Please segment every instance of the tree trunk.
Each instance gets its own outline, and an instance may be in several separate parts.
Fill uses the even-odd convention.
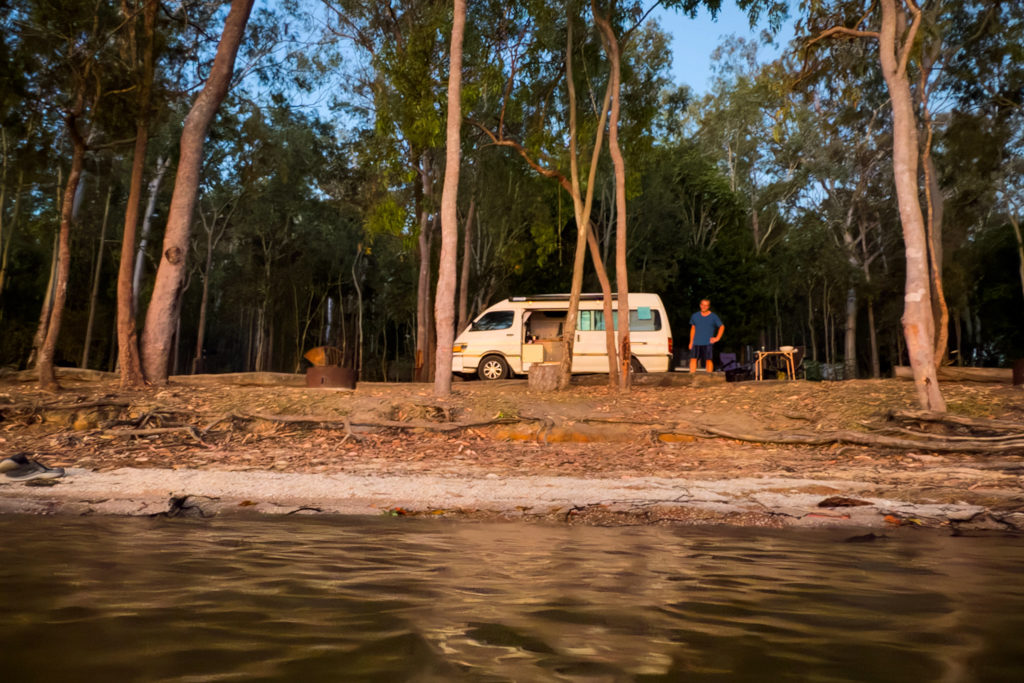
[[[573,49],[573,23],[571,15],[568,22],[566,57],[566,76],[570,123],[570,182],[562,184],[572,198],[577,234],[570,291],[570,300],[562,337],[563,353],[559,370],[558,389],[565,389],[570,385],[573,349],[577,325],[579,301],[582,291],[583,273],[595,185],[595,179],[612,92],[611,81],[607,86],[598,121],[588,174],[586,197],[582,196],[577,155],[577,137],[578,133],[575,88],[572,55]],[[613,354],[609,358],[610,376],[616,376]],[[610,311],[610,291],[605,297],[605,310]],[[608,320],[611,325],[611,317],[607,312]],[[595,257],[595,265],[601,260]]]
[[[58,242],[57,265],[53,301],[50,311],[45,339],[40,350],[37,365],[40,387],[49,390],[58,389],[54,368],[54,359],[62,321],[70,271],[70,233],[73,216],[75,196],[78,190],[86,153],[86,144],[78,129],[78,113],[68,113],[64,121],[73,145],[72,162],[63,197]],[[76,110],[80,112],[83,108],[80,95]]]
[[[855,379],[857,375],[856,329],[857,323],[857,297],[855,288],[851,286],[847,289],[845,330],[844,341],[844,379]]]
[[[2,300],[2,296],[5,286],[11,246],[18,223],[23,185],[24,171],[19,171],[19,177],[15,193],[14,204],[8,229],[6,227],[6,234],[2,241],[2,249],[0,249],[0,300]]]
[[[455,319],[455,297],[458,239],[457,202],[458,197],[461,135],[461,94],[462,48],[466,14],[466,0],[454,0],[453,24],[451,33],[446,134],[446,163],[441,205],[441,248],[437,289],[435,300],[435,315],[437,335],[434,386],[434,395],[447,396],[451,394],[452,366]]]
[[[358,253],[353,262],[352,271],[353,282],[356,293],[357,304],[356,317],[354,364],[358,376],[363,366],[363,340],[364,336],[363,327],[363,311],[362,290],[357,272],[357,267],[362,255],[362,245],[360,244]]]
[[[625,163],[618,141],[618,130],[621,107],[621,62],[618,40],[607,18],[598,13],[595,0],[591,0],[591,8],[594,19],[602,33],[611,68],[609,88],[612,93],[611,111],[608,122],[609,134],[609,148],[613,163],[615,179],[616,233],[616,267],[615,271],[618,297],[619,385],[620,391],[629,391],[631,384],[631,364],[629,315],[630,311],[627,260],[627,228]]]
[[[33,338],[33,345],[26,363],[26,367],[33,367],[37,364],[40,352],[44,343],[49,323],[54,297],[57,273],[59,246],[59,228],[54,237],[51,258],[51,263],[48,280],[45,290],[40,313],[40,317],[36,332]]]
[[[158,157],[156,165],[156,171],[148,186],[148,196],[146,208],[142,218],[142,224],[137,247],[135,251],[135,262],[132,279],[132,307],[133,315],[137,316],[139,311],[138,302],[143,275],[145,271],[145,257],[152,226],[152,220],[162,180],[171,162],[170,157]]]
[[[148,121],[140,120],[136,127],[136,138],[122,240],[117,287],[117,328],[120,374],[120,386],[124,389],[142,387],[145,383],[137,339],[135,299],[133,295],[133,269],[132,262],[135,249],[135,237],[148,138]]]
[[[1020,219],[1015,211],[1010,214],[1010,221],[1015,235],[1017,246],[1019,262],[1019,274],[1021,282],[1022,292],[1024,296],[1024,239],[1020,225]]]
[[[943,263],[942,232],[942,222],[944,214],[944,199],[937,178],[937,171],[931,152],[932,124],[926,105],[924,111],[927,130],[927,139],[923,154],[925,198],[927,211],[926,228],[927,241],[929,248],[929,260],[931,279],[931,301],[935,322],[934,360],[936,367],[940,366],[946,357],[948,349],[949,312],[944,293],[942,269]]]
[[[155,0],[146,0],[143,16],[143,42],[141,56],[141,70],[137,73],[138,89],[135,145],[123,233],[117,285],[117,332],[120,373],[120,386],[124,389],[142,387],[145,383],[141,362],[136,324],[138,309],[138,293],[141,281],[142,261],[157,189],[167,166],[162,158],[158,160],[157,174],[150,186],[151,194],[143,224],[143,235],[136,254],[136,236],[146,154],[148,145],[152,84],[154,79],[155,65],[154,49],[156,16],[160,4]],[[134,31],[130,33],[132,54],[137,53],[138,49]],[[127,16],[130,10],[125,6],[122,11]],[[137,259],[134,269],[132,263],[133,255]]]
[[[815,330],[815,322],[813,312],[813,289],[809,287],[807,295],[808,307],[808,327],[810,343],[810,354],[812,361],[818,362],[818,353]]]
[[[867,304],[868,323],[869,333],[872,375],[874,379],[880,378],[880,364],[878,348],[877,332],[875,320],[873,299],[869,298]]]
[[[166,382],[171,344],[180,314],[181,298],[192,218],[196,202],[202,162],[203,145],[213,118],[229,88],[235,60],[254,0],[232,0],[231,5],[208,79],[185,120],[181,137],[179,160],[160,261],[153,293],[147,313],[141,348],[145,375],[151,382]]]
[[[417,163],[421,184],[419,215],[420,229],[417,241],[419,260],[417,291],[416,344],[414,372],[414,381],[423,382],[428,380],[429,348],[430,289],[432,253],[432,242],[431,235],[432,223],[431,218],[433,190],[432,173],[432,163],[427,154],[421,154]]]
[[[611,284],[601,257],[600,249],[595,235],[593,223],[590,223],[587,238],[593,264],[601,287],[604,318],[609,322],[613,320],[612,297]],[[614,324],[605,323],[606,353],[609,360],[609,386],[618,388],[619,376],[617,372],[617,351]]]
[[[212,266],[212,257],[213,247],[212,240],[208,239],[207,252],[202,277],[202,287],[195,353],[192,365],[192,374],[206,371],[204,360],[205,335],[207,322],[209,283]]]
[[[108,221],[109,212],[113,191],[113,185],[109,185],[101,227],[98,249],[96,257],[85,336],[83,344],[83,352],[80,367],[84,369],[88,367],[89,354],[92,338],[92,333],[98,297],[98,293],[101,277],[105,238]]]
[[[963,366],[964,362],[964,355],[962,331],[962,315],[958,310],[954,309],[951,316],[953,320],[956,343],[957,356],[956,361],[956,366]]]
[[[463,259],[461,266],[458,306],[458,321],[456,329],[457,333],[465,329],[469,322],[468,301],[468,290],[471,271],[473,240],[473,222],[475,215],[475,198],[471,198],[464,229]]]
[[[882,19],[879,41],[880,62],[892,105],[893,129],[893,170],[906,253],[905,308],[902,321],[919,404],[922,409],[943,412],[947,409],[937,381],[934,353],[934,321],[932,317],[927,235],[918,194],[918,148],[916,120],[907,72],[906,62],[921,20],[920,10],[914,13],[912,26],[898,48],[897,43],[897,13],[896,0],[881,0]]]

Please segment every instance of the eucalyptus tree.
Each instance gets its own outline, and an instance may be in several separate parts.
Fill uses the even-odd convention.
[[[713,65],[714,81],[711,91],[697,104],[695,137],[707,152],[718,158],[734,192],[746,197],[749,205],[749,234],[755,253],[768,252],[782,238],[797,195],[805,186],[799,143],[803,133],[796,115],[799,111],[790,104],[788,88],[793,79],[784,61],[762,66],[758,60],[758,45],[751,40],[730,38],[715,50]]]
[[[41,386],[55,389],[54,359],[64,314],[71,264],[71,233],[80,182],[89,146],[102,138],[103,132],[97,124],[97,111],[105,99],[118,89],[120,74],[105,67],[112,59],[115,46],[113,38],[120,26],[120,18],[109,6],[75,2],[58,7],[46,2],[24,2],[14,8],[14,22],[23,49],[32,56],[33,77],[25,95],[44,106],[44,116],[59,117],[71,147],[70,169],[64,184],[59,223],[56,264],[52,302],[46,315],[42,316],[40,328],[47,330],[38,349],[36,364]]]
[[[149,305],[140,350],[145,378],[151,382],[165,382],[168,376],[171,348],[180,313],[180,297],[186,273],[185,268],[193,215],[201,173],[203,144],[214,116],[230,85],[235,61],[253,5],[254,0],[232,0],[209,75],[184,122],[174,189],[167,221],[160,261],[153,292]]]
[[[583,6],[572,5],[564,7],[539,3],[527,9],[507,13],[492,50],[496,56],[493,77],[473,115],[473,123],[495,145],[512,149],[542,176],[555,181],[572,199],[577,234],[569,309],[564,329],[560,386],[568,384],[578,301],[582,289],[584,258],[589,247],[599,282],[607,293],[604,307],[606,320],[613,321],[610,295],[611,287],[592,227],[592,212],[603,145],[612,106],[619,107],[636,131],[646,128],[655,111],[641,100],[620,105],[621,93],[629,82],[623,79],[621,84],[610,77],[609,67],[596,58],[602,33],[586,29]],[[617,66],[620,74],[636,65],[636,72],[659,74],[666,63],[664,41],[637,40],[639,47],[626,50],[626,59]],[[613,325],[607,324],[606,331],[609,359],[609,381],[618,384],[619,366]],[[621,297],[620,310],[628,310],[628,299]],[[581,169],[580,162],[589,152],[590,163]],[[621,269],[620,278],[627,282],[626,268]],[[656,88],[647,91],[653,101]],[[616,25],[623,18],[616,14]]]
[[[919,193],[919,123],[912,92],[912,65],[919,62],[918,40],[924,17],[921,7],[913,0],[880,0],[873,2],[809,0],[803,3],[807,15],[802,29],[810,37],[807,44],[808,50],[830,47],[833,36],[870,40],[877,48],[877,59],[890,99],[893,135],[892,152],[893,176],[900,213],[906,256],[905,308],[903,326],[918,401],[923,409],[945,411],[946,405],[938,385],[934,344],[935,322],[931,306],[933,279],[926,223]]]
[[[157,56],[157,30],[156,23],[159,6],[158,0],[121,0],[121,12],[125,25],[123,54],[127,55],[133,77],[136,94],[135,109],[135,141],[129,190],[124,220],[117,290],[117,334],[122,388],[138,387],[145,384],[138,347],[133,290],[136,235],[153,106],[152,102]]]
[[[442,239],[435,309],[437,344],[434,390],[437,395],[446,396],[451,394],[451,382],[452,346],[454,341],[456,273],[458,234],[457,209],[461,155],[461,129],[462,125],[461,102],[463,47],[466,18],[466,0],[454,0],[454,7],[450,41],[449,75],[447,93],[446,140],[446,156],[444,181],[441,205],[441,219]]]

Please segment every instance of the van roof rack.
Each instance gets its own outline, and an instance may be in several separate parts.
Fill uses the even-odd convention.
[[[570,294],[537,294],[539,295],[521,296],[515,296],[509,297],[509,301],[569,301],[571,297]],[[582,293],[579,300],[599,300],[603,299],[603,293]],[[611,297],[613,300],[617,299],[617,294],[612,292]]]

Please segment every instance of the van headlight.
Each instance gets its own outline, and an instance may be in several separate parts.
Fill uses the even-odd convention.
[[[453,353],[461,353],[466,349],[467,345],[465,344],[456,344],[452,346]]]

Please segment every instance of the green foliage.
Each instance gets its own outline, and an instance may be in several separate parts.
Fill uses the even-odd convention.
[[[209,135],[182,318],[179,369],[186,368],[194,347],[207,246],[201,220],[219,215],[226,231],[211,253],[208,370],[249,370],[262,343],[269,369],[293,370],[303,349],[326,342],[341,346],[354,364],[362,320],[363,377],[397,379],[411,376],[421,218],[432,219],[441,188],[450,6],[440,0],[333,0],[322,9],[293,1],[257,7],[238,65],[239,79]],[[678,346],[685,346],[687,320],[701,297],[710,296],[728,328],[722,348],[816,340],[822,357],[826,332],[839,336],[847,288],[875,306],[885,364],[895,362],[904,277],[891,182],[890,135],[884,86],[865,42],[841,41],[764,65],[753,42],[732,40],[719,47],[713,90],[704,98],[668,80],[669,37],[651,21],[636,23],[650,3],[605,3],[623,46],[621,140],[627,167],[629,277],[633,289],[659,292],[666,301]],[[109,240],[116,239],[125,200],[133,125],[138,115],[131,59],[118,5],[17,0],[0,20],[0,124],[7,139],[3,238],[10,246],[10,266],[0,304],[0,363],[23,363],[43,300],[68,150],[61,117],[88,65],[91,149],[75,232],[68,317],[59,355],[78,359],[96,251],[104,249],[95,352],[109,368],[117,248],[98,244],[106,188],[114,187]],[[522,144],[537,163],[568,176],[568,103],[564,51],[572,21],[581,169],[585,179],[609,70],[600,39],[590,20],[590,2],[469,2],[463,81],[464,131],[460,221],[475,207],[469,293],[470,314],[505,295],[568,290],[576,230],[569,196],[507,147],[495,146],[479,127]],[[963,355],[970,360],[996,364],[1023,355],[1016,253],[1006,217],[1021,201],[1022,24],[1020,3],[972,2],[932,4],[920,46],[946,41],[942,67],[932,79],[933,102],[942,102],[932,146],[947,201],[944,234],[946,292],[955,318],[971,322]],[[212,59],[224,4],[190,1],[166,6],[159,17],[149,179],[156,155],[174,156],[182,118]],[[603,152],[597,164],[594,216],[601,250],[610,254],[614,212],[610,159]],[[852,26],[867,3],[804,2],[800,25],[810,33],[837,21]],[[146,265],[142,304],[157,258],[174,168],[159,193]],[[742,0],[737,4],[760,24],[777,22],[785,2]],[[721,9],[720,1],[674,0],[662,4],[686,15]],[[65,60],[67,36],[76,36],[79,61]],[[331,33],[311,40],[309,26],[326,21]],[[104,40],[90,30],[94,20],[107,29]],[[599,289],[588,265],[584,288]],[[20,219],[12,221],[15,196],[21,200]]]

